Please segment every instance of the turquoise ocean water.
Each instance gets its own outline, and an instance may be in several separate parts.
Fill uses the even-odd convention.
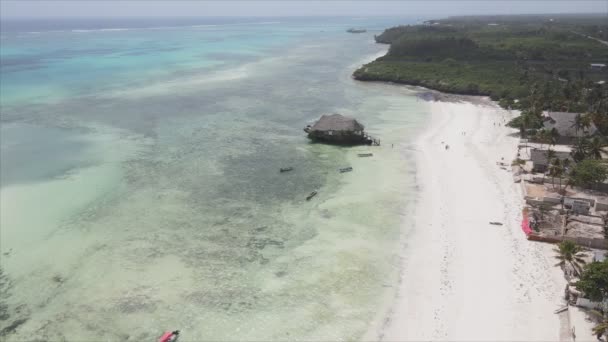
[[[382,318],[396,282],[399,243],[414,190],[414,169],[407,146],[427,116],[427,107],[407,88],[355,82],[349,77],[355,68],[387,48],[373,43],[373,35],[394,24],[415,22],[413,18],[194,18],[190,19],[138,19],[71,21],[20,21],[2,22],[0,90],[0,253],[0,334],[8,340],[154,340],[165,330],[181,329],[184,340],[337,340],[360,338]],[[382,143],[381,147],[342,148],[308,143],[301,127],[328,111],[357,116]],[[348,27],[368,27],[366,34],[346,34]],[[314,189],[320,193],[309,203],[303,198]],[[354,166],[353,173],[339,174],[338,167]],[[356,158],[361,151],[374,152],[374,158]],[[278,169],[293,165],[294,172],[279,174]]]

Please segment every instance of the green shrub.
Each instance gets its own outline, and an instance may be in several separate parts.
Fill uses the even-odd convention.
[[[605,165],[601,160],[597,160],[585,159],[575,165],[571,171],[569,176],[572,184],[583,187],[592,187],[599,183],[605,181],[608,177],[608,170]]]

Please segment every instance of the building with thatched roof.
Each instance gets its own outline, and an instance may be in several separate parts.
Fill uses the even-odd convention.
[[[582,128],[576,126],[577,119],[577,115],[583,115],[579,113],[561,112],[544,112],[543,123],[544,129],[551,131],[554,127],[557,131],[559,137],[557,142],[561,144],[569,144],[578,138],[585,136],[591,136],[597,133],[597,128],[591,121],[588,127]]]
[[[308,136],[311,140],[335,144],[347,145],[368,144],[372,144],[376,142],[373,139],[365,134],[363,125],[356,120],[339,114],[332,114],[330,115],[322,115],[321,118],[312,125],[307,126],[304,131],[308,133]]]
[[[543,150],[534,148],[530,152],[530,159],[533,164],[533,172],[546,172],[548,169],[551,162],[548,158],[549,155],[548,150]],[[554,158],[556,158],[563,162],[563,161],[567,159],[573,162],[572,158],[569,152],[559,151],[553,151]]]

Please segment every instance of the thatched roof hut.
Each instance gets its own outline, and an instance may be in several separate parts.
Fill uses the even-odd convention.
[[[356,120],[352,118],[346,117],[339,114],[333,114],[329,115],[322,115],[320,119],[311,127],[311,131],[363,131],[365,127]]]
[[[307,126],[304,130],[308,133],[308,137],[313,140],[331,143],[348,145],[365,144],[370,144],[374,141],[364,133],[364,126],[356,120],[339,114],[332,114],[330,115],[322,115],[320,119],[311,126]]]
[[[597,133],[597,128],[593,122],[590,122],[588,127],[584,129],[577,129],[575,124],[577,115],[583,115],[579,113],[561,112],[544,112],[544,120],[543,125],[544,129],[551,131],[554,127],[559,134],[558,143],[563,144],[568,144],[580,137],[593,135]]]

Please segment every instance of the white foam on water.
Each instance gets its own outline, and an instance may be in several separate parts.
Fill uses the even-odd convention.
[[[151,82],[150,84],[127,88],[114,90],[98,95],[98,97],[140,99],[176,92],[185,93],[190,93],[200,91],[200,87],[205,85],[222,82],[238,81],[250,77],[252,73],[264,64],[270,63],[276,58],[267,58],[263,60],[245,64],[223,70],[215,71],[210,71],[206,73],[199,73],[195,75],[182,76],[168,80]]]

